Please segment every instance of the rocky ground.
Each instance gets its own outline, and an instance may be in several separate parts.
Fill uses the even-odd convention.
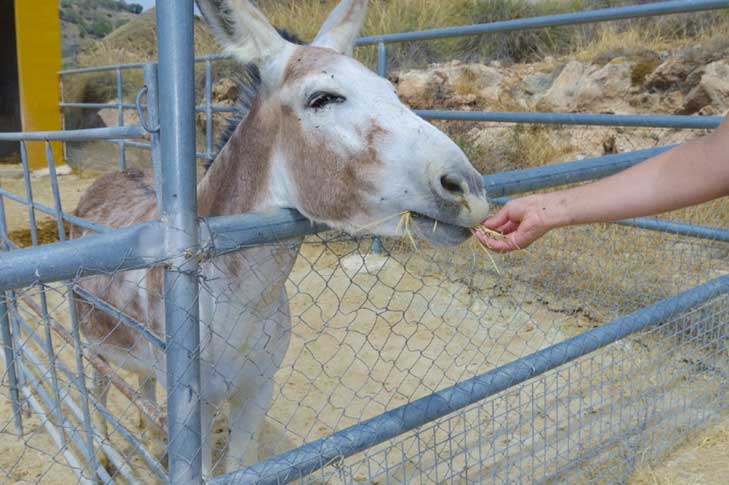
[[[522,111],[635,114],[723,115],[729,110],[729,49],[718,45],[657,52],[649,50],[608,52],[591,61],[547,58],[539,63],[506,65],[499,62],[472,64],[456,61],[431,66],[427,69],[400,72],[391,77],[403,99],[416,109],[445,109],[475,111]],[[528,166],[619,152],[684,141],[700,134],[697,130],[671,130],[577,127],[517,127],[513,125],[460,123],[445,123],[448,130],[472,152],[475,163],[485,172]]]

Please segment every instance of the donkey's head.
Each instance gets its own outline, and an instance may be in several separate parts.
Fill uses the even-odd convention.
[[[255,63],[260,73],[260,87],[248,118],[234,133],[231,143],[247,129],[258,133],[256,153],[269,158],[268,178],[270,206],[294,207],[309,218],[349,232],[362,230],[379,235],[398,235],[399,214],[410,210],[415,234],[436,244],[456,244],[470,236],[469,228],[485,218],[489,208],[480,177],[460,148],[449,137],[416,115],[400,101],[393,85],[350,57],[365,16],[367,0],[343,0],[330,15],[311,45],[299,46],[285,40],[248,0],[197,0],[201,11],[228,52],[243,63]]]

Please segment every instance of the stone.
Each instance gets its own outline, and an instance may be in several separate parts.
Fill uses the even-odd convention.
[[[533,96],[542,94],[548,90],[552,84],[553,76],[545,73],[538,73],[534,74],[528,75],[522,80],[521,87],[522,91],[528,95]]]
[[[597,67],[591,64],[577,61],[570,61],[562,70],[548,89],[539,99],[537,103],[537,109],[544,111],[571,112],[576,111],[601,112],[630,112],[631,108],[625,101],[625,96],[631,87],[631,62],[610,63],[602,67]]]
[[[70,175],[74,172],[70,165],[64,164],[65,165],[60,165],[56,167],[56,176],[62,176]],[[32,177],[41,178],[50,176],[50,172],[49,168],[42,168],[44,169],[33,170],[31,173]]]
[[[683,114],[693,114],[701,111],[706,112],[722,113],[729,109],[729,65],[721,61],[710,63],[705,67],[700,81],[686,96],[681,112]]]
[[[644,84],[645,88],[651,90],[661,90],[682,89],[686,80],[690,73],[696,69],[696,64],[675,58],[670,58],[661,64],[650,74],[646,78]]]

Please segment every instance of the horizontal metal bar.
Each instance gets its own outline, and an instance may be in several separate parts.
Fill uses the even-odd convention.
[[[390,43],[475,35],[569,25],[576,25],[634,18],[702,11],[725,8],[729,7],[729,0],[676,0],[664,2],[583,11],[553,15],[502,21],[482,24],[426,30],[422,31],[386,34],[364,37],[357,40],[356,45],[360,46],[377,44],[381,42]]]
[[[723,117],[719,116],[659,115],[626,115],[579,113],[514,112],[453,111],[447,110],[414,110],[417,115],[429,120],[449,120],[483,122],[520,123],[595,126],[646,127],[665,128],[710,129],[715,128],[721,124]],[[100,109],[118,109],[119,105],[112,103],[60,103],[61,108]],[[235,106],[212,105],[211,110],[216,113],[234,113],[239,110]],[[198,112],[207,112],[207,105],[199,105],[194,109]],[[133,104],[122,104],[123,109],[133,110],[137,107]]]
[[[616,222],[616,224],[631,227],[692,237],[716,241],[729,242],[729,230],[724,228],[707,226],[646,217],[647,218],[635,218]]]
[[[118,109],[120,106],[118,103],[91,103],[69,102],[63,102],[58,104],[62,108],[92,109]],[[136,105],[131,103],[121,103],[121,108],[129,110],[136,110]]]
[[[586,332],[467,380],[310,443],[257,464],[211,480],[212,484],[235,483],[277,484],[287,483],[320,469],[329,464],[370,448],[526,381],[642,330],[654,324],[665,321],[720,295],[729,293],[729,275],[726,275],[617,319]]]
[[[28,199],[8,191],[4,189],[0,188],[0,196],[4,196],[13,201],[31,207],[40,212],[53,216],[57,216],[57,211],[54,209],[34,201],[32,202]],[[98,233],[103,233],[112,231],[113,229],[64,212],[62,216],[64,220],[76,226],[91,230]]]
[[[511,112],[475,112],[431,110],[415,110],[417,114],[425,119],[512,123],[523,123],[569,125],[601,126],[642,127],[669,128],[711,129],[720,125],[723,120],[721,116],[653,115],[625,115],[582,113]]]
[[[114,71],[118,69],[127,69],[142,68],[146,63],[128,63],[124,64],[118,64],[103,66],[98,66],[79,68],[70,69],[58,71],[60,76],[88,73],[103,72],[110,71]]]
[[[198,63],[210,60],[220,60],[232,58],[232,55],[228,54],[221,53],[217,53],[215,54],[211,54],[199,56],[195,57],[195,62]]]
[[[117,103],[91,103],[69,102],[59,103],[59,106],[64,109],[112,109],[119,110],[120,105]],[[234,113],[240,110],[234,106],[218,105],[212,105],[211,108],[212,112],[219,113]],[[136,110],[136,104],[124,103],[120,107],[127,110]],[[207,110],[206,105],[199,105],[194,108],[198,112],[206,112]],[[143,104],[142,108],[147,108]]]
[[[729,0],[675,0],[666,2],[592,10],[554,15],[510,20],[481,24],[424,30],[420,31],[384,34],[359,38],[356,42],[357,47],[382,43],[390,43],[475,35],[559,26],[601,22],[616,20],[721,9],[729,7]],[[88,73],[114,71],[118,69],[127,69],[142,68],[145,63],[118,64],[70,69],[59,71],[60,76]],[[195,57],[196,64],[209,60],[220,60],[230,58],[228,54],[217,53]]]
[[[79,285],[74,285],[73,290],[74,294],[79,296],[95,308],[103,312],[133,330],[141,334],[151,343],[160,350],[164,351],[166,346],[162,340],[141,323],[110,304],[92,294]]]
[[[494,174],[484,176],[484,185],[490,197],[501,197],[507,195],[527,192],[600,178],[620,171],[672,148],[676,145],[669,145],[624,153],[604,156],[577,161],[553,164],[532,168]]]
[[[729,242],[729,229],[718,227],[679,222],[656,218],[644,217],[613,222],[615,224],[655,231],[715,241]],[[510,197],[498,197],[500,198],[490,199],[491,202],[500,205],[504,205],[513,199]]]
[[[151,143],[140,142],[130,141],[125,142],[126,146],[140,149],[151,150],[152,148]],[[196,158],[203,160],[214,160],[216,154],[208,154],[201,152],[196,152]]]
[[[89,235],[79,239],[38,246],[0,254],[0,291],[10,289],[27,287],[37,282],[46,283],[97,274],[106,274],[152,266],[164,259],[163,243],[164,239],[164,229],[157,221],[118,229],[108,233]]]
[[[144,67],[145,63],[126,63],[122,64],[115,64],[103,66],[98,66],[78,68],[68,69],[59,71],[59,76],[74,75],[87,73],[106,72],[114,71],[118,69],[135,69]],[[222,53],[218,53],[216,54],[211,54],[195,57],[194,61],[197,63],[204,62],[208,60],[221,60],[231,58],[231,55]]]
[[[314,223],[295,210],[289,209],[284,209],[266,213],[248,214],[207,218],[202,219],[200,225],[201,231],[200,240],[205,251],[211,256],[216,256],[245,247],[272,243],[288,239],[317,233],[326,230],[328,226]]]
[[[36,281],[49,282],[73,278],[83,268],[83,276],[148,267],[165,258],[161,228],[156,221],[79,239],[0,254],[0,291],[28,286]],[[279,210],[263,214],[246,214],[202,219],[201,224],[201,244],[208,258],[244,247],[278,242],[293,237],[325,231],[326,226],[313,223],[294,210]],[[484,184],[491,198],[497,197],[599,178],[617,172],[671,148],[666,146],[627,153],[484,176]],[[711,229],[680,227],[674,223],[671,227],[680,233],[700,237],[720,235]]]
[[[72,142],[79,141],[124,139],[131,138],[143,138],[147,133],[141,126],[132,125],[121,127],[108,127],[76,130],[60,131],[16,132],[17,133],[7,132],[0,133],[0,141],[61,141]]]

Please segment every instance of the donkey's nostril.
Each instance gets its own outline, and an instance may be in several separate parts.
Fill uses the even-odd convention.
[[[466,182],[462,177],[456,176],[446,174],[446,175],[441,176],[440,181],[441,185],[446,192],[450,194],[457,195],[461,195],[465,193]]]

